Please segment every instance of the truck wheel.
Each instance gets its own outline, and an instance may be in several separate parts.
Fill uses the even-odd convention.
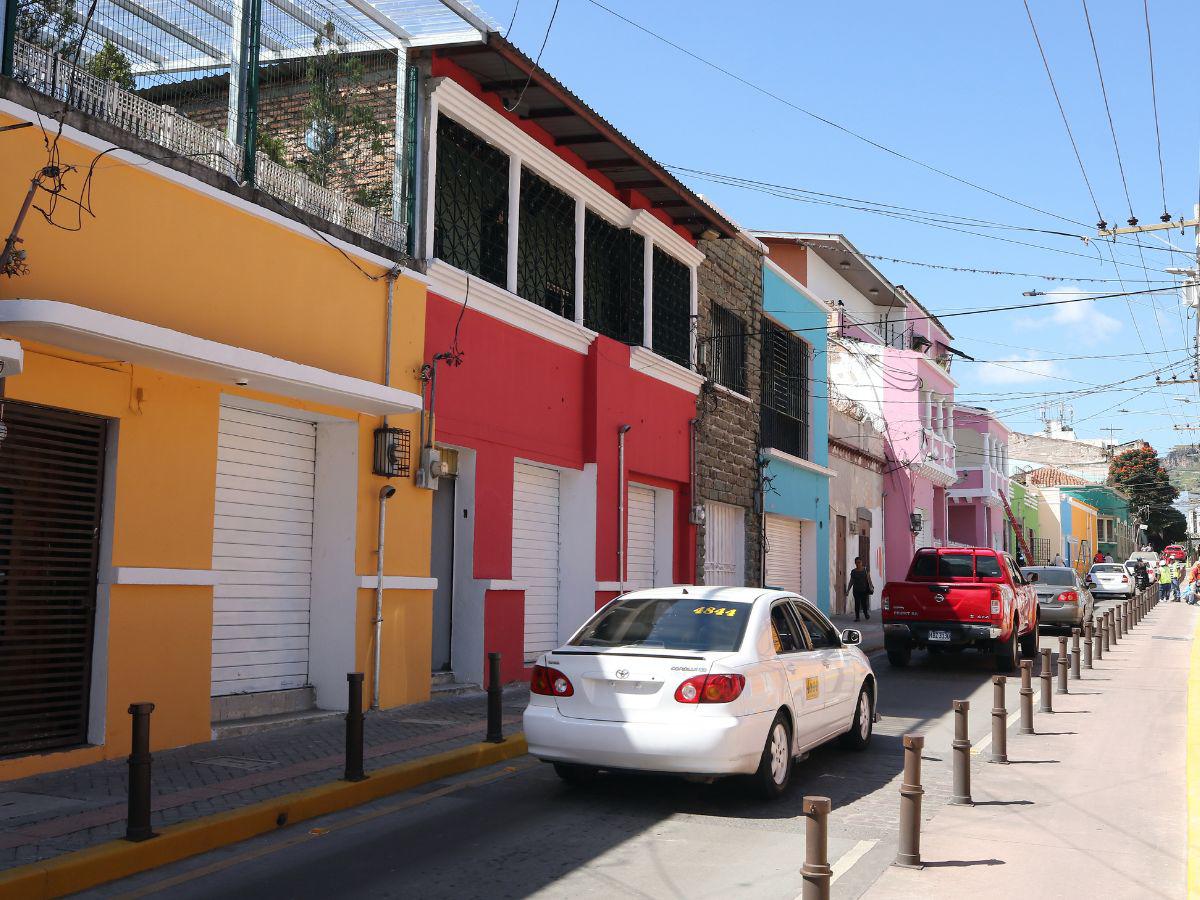
[[[911,660],[911,646],[905,644],[904,646],[888,647],[886,652],[889,664],[894,667],[902,668],[907,666]]]
[[[1028,632],[1020,638],[1020,654],[1023,659],[1034,659],[1037,653],[1038,647],[1039,625],[1035,622]]]
[[[997,646],[996,653],[996,670],[1001,673],[1009,673],[1015,670],[1018,664],[1018,640],[1016,622],[1008,640]]]

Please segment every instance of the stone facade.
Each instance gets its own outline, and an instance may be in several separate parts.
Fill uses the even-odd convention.
[[[701,364],[709,378],[699,398],[696,453],[697,477],[697,502],[716,501],[745,509],[745,541],[744,580],[747,585],[762,585],[762,521],[760,497],[759,436],[760,363],[762,302],[763,293],[762,254],[739,238],[698,242],[706,257],[698,270],[698,305],[697,342]],[[745,368],[745,396],[738,395],[713,382],[712,361],[712,314],[714,303],[737,316],[744,324]],[[697,527],[697,582],[704,583],[707,528],[702,524]]]

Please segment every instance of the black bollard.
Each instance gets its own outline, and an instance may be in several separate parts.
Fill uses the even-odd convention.
[[[128,711],[132,718],[131,752],[128,758],[128,797],[126,841],[139,842],[156,837],[151,827],[151,773],[152,759],[150,751],[150,716],[156,705],[147,701],[130,704]]]
[[[486,742],[495,743],[500,743],[504,741],[502,723],[501,653],[497,652],[488,652],[489,674],[487,693],[487,731]]]
[[[345,717],[345,764],[343,780],[350,782],[364,781],[367,777],[364,770],[364,733],[363,690],[364,674],[360,672],[347,673],[348,691],[348,711]]]

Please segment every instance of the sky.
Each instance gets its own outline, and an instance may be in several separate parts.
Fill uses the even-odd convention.
[[[1053,301],[1170,286],[1167,266],[1195,266],[1195,231],[1160,232],[1116,245],[1095,242],[1096,204],[1107,222],[1123,225],[1130,215],[1081,1],[1028,0],[1089,181],[1089,193],[1053,95],[1022,0],[959,3],[856,0],[820,3],[779,0],[560,0],[540,63],[662,164],[977,220],[1016,228],[933,225],[838,205],[806,202],[678,171],[684,181],[747,228],[843,233],[864,253],[903,260],[1027,275],[987,275],[875,260],[892,282],[905,285],[934,314]],[[1041,431],[1043,403],[1066,401],[1081,438],[1147,439],[1161,452],[1200,436],[1174,427],[1200,423],[1200,391],[1195,384],[1156,386],[1152,372],[1190,377],[1196,315],[1172,292],[944,318],[957,347],[981,362],[954,361],[958,400],[994,410],[1014,431]],[[1191,0],[1148,0],[1163,167],[1160,173],[1143,3],[1136,0],[1089,0],[1090,16],[1133,212],[1143,224],[1157,221],[1165,203],[1173,218],[1190,217],[1200,197],[1200,107],[1192,68],[1200,26],[1200,5]],[[515,14],[509,38],[536,58],[556,0],[482,0],[483,8],[504,27]],[[754,85],[714,70],[619,19],[615,11]],[[960,180],[900,158],[802,112],[796,106]]]

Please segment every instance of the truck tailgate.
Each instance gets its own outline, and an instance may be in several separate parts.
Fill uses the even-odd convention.
[[[915,582],[902,582],[889,585],[887,593],[890,607],[886,618],[893,622],[916,621],[937,621],[971,623],[988,622],[992,620],[991,605],[993,584]]]

